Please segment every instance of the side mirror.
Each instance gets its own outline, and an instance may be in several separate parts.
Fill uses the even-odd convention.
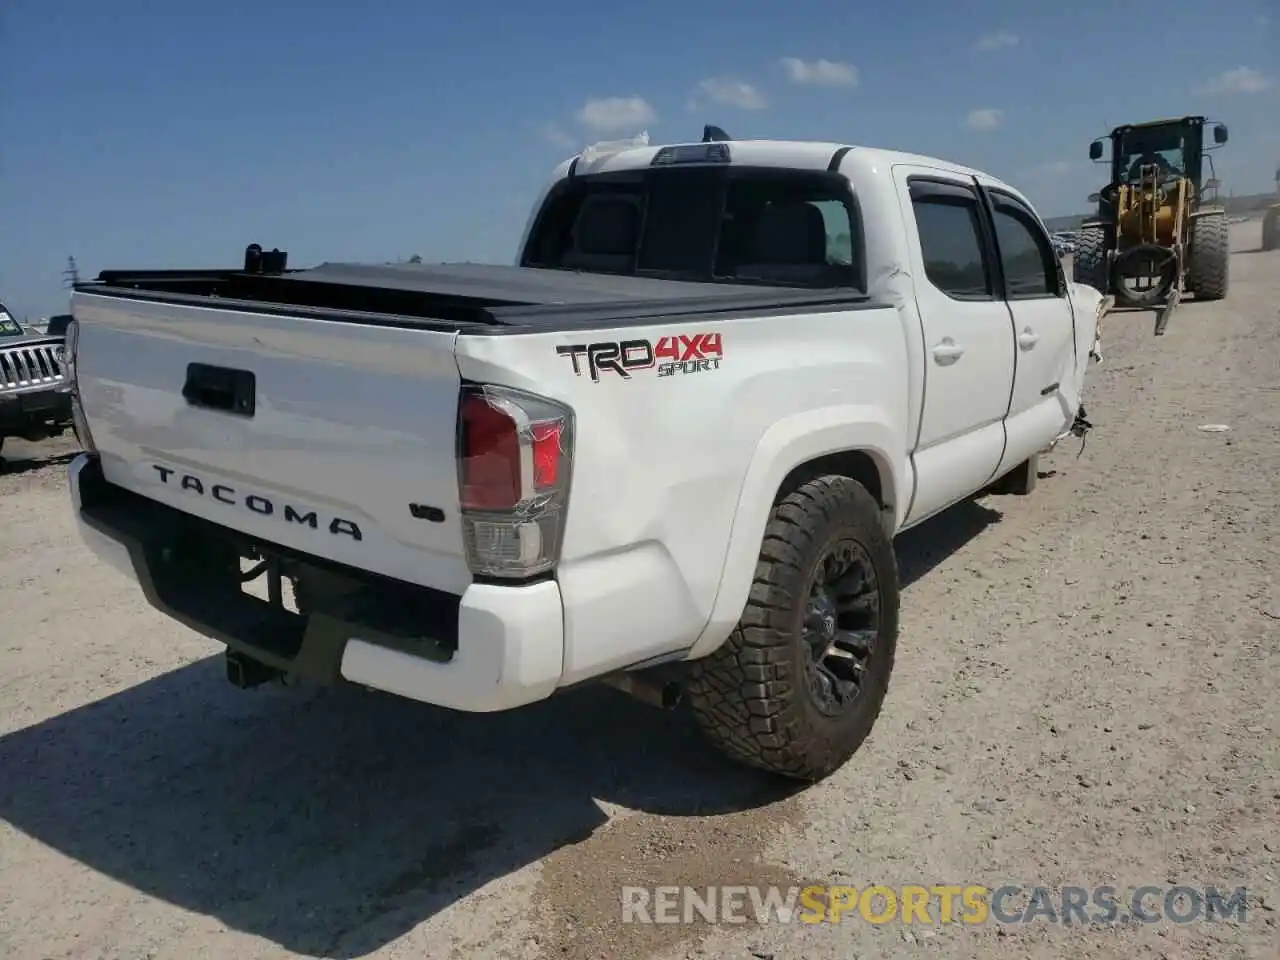
[[[1103,146],[1101,140],[1096,140],[1091,143],[1089,150],[1089,156],[1091,160],[1096,161],[1101,159],[1103,154]]]
[[[1222,182],[1215,178],[1211,178],[1205,181],[1204,186],[1204,190],[1211,190],[1215,191],[1219,189]]]
[[[1222,145],[1228,142],[1228,128],[1223,124],[1218,124],[1214,126],[1213,137],[1215,144]]]
[[[1099,203],[1101,198],[1100,193],[1094,192],[1089,195],[1087,199],[1089,203],[1094,204]]]

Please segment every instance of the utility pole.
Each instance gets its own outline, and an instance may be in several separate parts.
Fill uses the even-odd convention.
[[[80,281],[77,265],[74,256],[68,256],[68,268],[63,272],[66,287],[71,288]]]

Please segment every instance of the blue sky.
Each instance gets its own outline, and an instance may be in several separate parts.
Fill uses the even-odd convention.
[[[0,14],[0,299],[30,318],[66,309],[60,273],[73,253],[86,277],[105,267],[235,265],[249,241],[289,250],[291,264],[407,257],[511,261],[530,203],[556,163],[590,141],[648,130],[653,141],[696,140],[707,121],[737,136],[833,140],[913,150],[973,164],[1024,188],[1046,216],[1080,212],[1103,176],[1087,159],[1088,142],[1118,122],[1201,112],[1230,124],[1232,140],[1214,156],[1220,179],[1238,194],[1269,190],[1280,153],[1280,0],[1173,1],[1151,8],[1130,5],[1124,32],[1110,21],[1110,0],[1057,3],[926,0],[902,7],[823,0],[590,2],[382,2],[194,0],[4,0]],[[1180,79],[1159,58],[1193,38],[1192,75]],[[1149,46],[1135,56],[1124,35],[1145,34]]]

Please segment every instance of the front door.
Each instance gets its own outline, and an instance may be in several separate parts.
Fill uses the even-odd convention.
[[[1013,319],[1016,354],[1014,382],[1006,424],[1007,443],[998,473],[1005,473],[1044,448],[1051,439],[1071,427],[1080,400],[1075,387],[1076,348],[1073,313],[1068,298],[1064,273],[1046,230],[1028,204],[1005,189],[986,186],[1009,309]]]

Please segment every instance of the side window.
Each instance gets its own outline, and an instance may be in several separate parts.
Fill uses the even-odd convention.
[[[848,210],[843,203],[835,200],[818,200],[809,202],[822,214],[826,233],[826,261],[831,264],[848,265],[852,264],[852,237],[851,224]]]
[[[997,195],[993,197],[994,227],[1009,299],[1044,297],[1060,296],[1059,272],[1060,262],[1054,253],[1051,243],[1037,223],[1023,207]]]
[[[0,335],[16,335],[22,332],[15,319],[11,316],[3,303],[0,303]]]
[[[989,268],[984,255],[978,199],[976,195],[962,195],[959,191],[913,194],[912,204],[928,279],[941,291],[956,299],[988,299],[994,295]]]

